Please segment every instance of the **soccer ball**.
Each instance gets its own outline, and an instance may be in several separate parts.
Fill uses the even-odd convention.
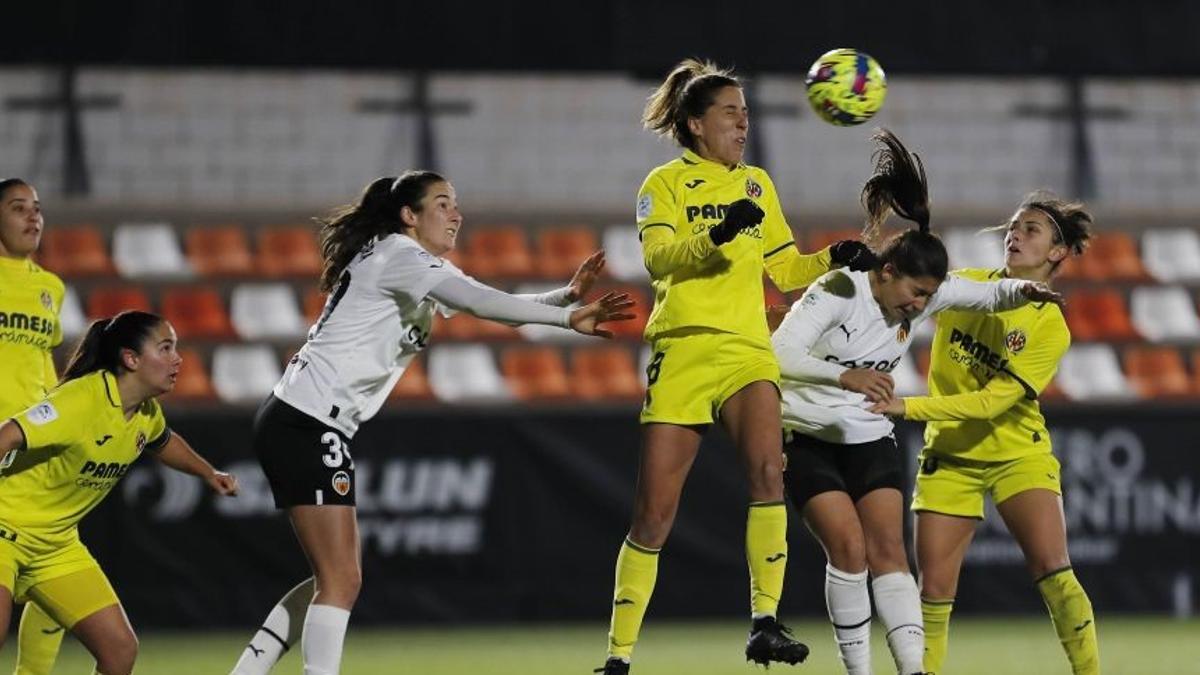
[[[808,100],[818,116],[827,122],[839,126],[851,126],[860,124],[870,119],[882,106],[887,92],[886,75],[877,61],[868,55],[854,49],[840,48],[825,53],[814,62],[805,79]]]

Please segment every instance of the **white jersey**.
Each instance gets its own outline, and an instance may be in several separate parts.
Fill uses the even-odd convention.
[[[428,296],[431,289],[449,277],[467,278],[451,263],[429,253],[409,236],[394,234],[370,241],[348,264],[328,298],[320,318],[309,330],[307,341],[290,362],[273,395],[297,409],[352,436],[360,424],[375,415],[412,359],[427,345],[435,311],[450,312]]]
[[[842,389],[838,377],[849,368],[872,368],[886,373],[894,370],[910,347],[915,327],[939,311],[950,308],[984,312],[1002,311],[1018,307],[1028,302],[1020,290],[1025,282],[1007,279],[989,283],[976,282],[951,274],[928,301],[924,310],[911,320],[888,322],[873,296],[868,273],[834,269],[812,284],[795,304],[771,339],[781,366],[782,414],[784,428],[837,444],[867,443],[893,434],[893,424],[888,417],[868,411],[871,405],[863,394]]]

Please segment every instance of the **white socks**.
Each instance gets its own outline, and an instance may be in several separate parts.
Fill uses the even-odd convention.
[[[895,572],[876,577],[872,581],[876,611],[886,629],[888,643],[899,672],[903,675],[923,672],[923,663],[925,638],[919,592],[911,574],[904,572]]]
[[[310,577],[290,590],[269,613],[262,626],[253,637],[232,671],[230,675],[267,675],[282,655],[286,651],[299,640],[306,612],[315,592],[315,580]]]
[[[339,675],[343,644],[350,611],[329,605],[310,604],[305,620],[302,639],[302,650],[304,662],[304,675]]]
[[[871,607],[867,584],[868,571],[855,574],[842,571],[827,564],[825,587],[826,602],[841,657],[849,675],[871,675],[870,635]]]

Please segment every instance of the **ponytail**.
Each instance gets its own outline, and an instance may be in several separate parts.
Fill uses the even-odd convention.
[[[110,318],[93,321],[78,344],[62,376],[60,384],[99,370],[106,370],[117,376],[122,371],[121,351],[125,349],[140,352],[143,344],[163,319],[156,314],[139,311],[124,311]]]
[[[338,207],[329,216],[319,219],[323,269],[320,281],[320,289],[325,292],[331,291],[342,272],[358,252],[375,237],[404,232],[404,225],[400,218],[401,209],[406,205],[415,212],[421,212],[421,201],[425,196],[428,186],[437,182],[444,182],[445,178],[435,172],[410,170],[397,177],[380,177],[367,186],[356,203]]]
[[[878,129],[872,137],[878,146],[873,156],[875,164],[874,173],[862,188],[861,201],[868,214],[868,221],[863,233],[863,239],[871,244],[881,236],[882,225],[891,212],[917,224],[917,228],[908,230],[890,239],[878,256],[880,266],[890,264],[902,276],[926,276],[941,280],[945,278],[949,267],[948,255],[941,239],[930,231],[930,210],[927,179],[923,163],[918,155],[910,153],[894,133],[886,129]]]
[[[688,126],[688,119],[703,116],[705,112],[714,102],[718,91],[727,86],[741,87],[741,83],[731,70],[722,69],[712,62],[689,58],[678,64],[648,99],[642,118],[644,127],[661,136],[670,136],[681,147],[695,150],[695,140]]]

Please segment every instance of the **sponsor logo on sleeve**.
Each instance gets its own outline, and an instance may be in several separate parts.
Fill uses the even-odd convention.
[[[58,413],[55,407],[48,401],[44,401],[25,413],[28,421],[35,425],[43,425],[58,419]]]
[[[646,194],[639,197],[636,210],[637,219],[642,220],[649,217],[653,209],[653,199],[650,194]]]

